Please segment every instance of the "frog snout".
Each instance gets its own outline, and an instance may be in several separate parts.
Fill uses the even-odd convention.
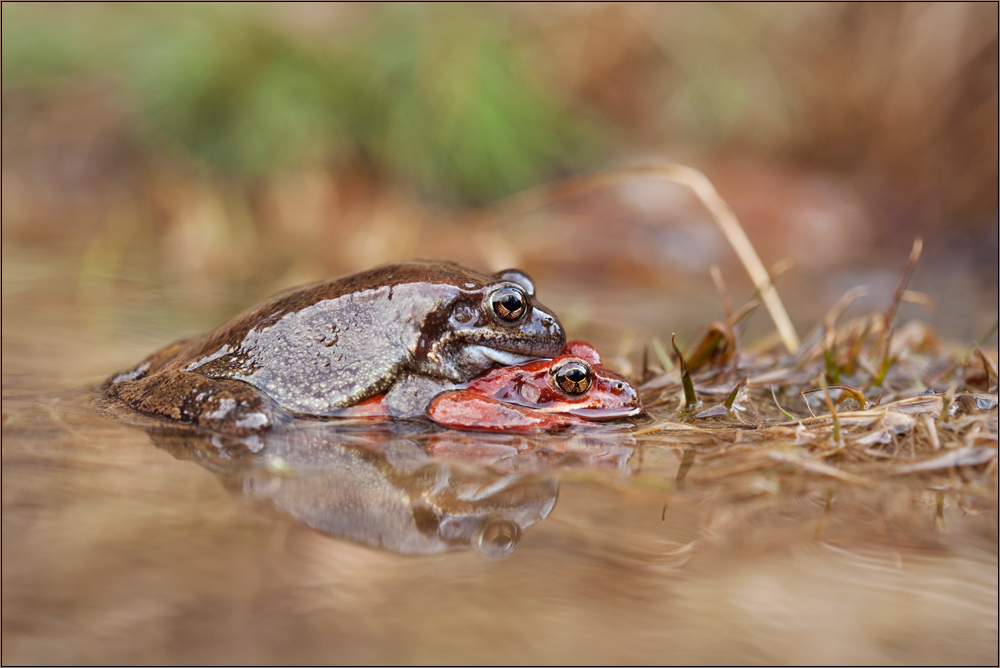
[[[548,314],[543,314],[541,320],[542,327],[549,333],[564,336],[560,323],[552,316]]]
[[[539,357],[554,357],[559,354],[565,343],[565,333],[557,319],[536,309],[532,317],[519,325],[516,331],[500,338],[505,344],[497,346],[514,351]]]
[[[622,405],[636,406],[640,406],[640,402],[637,391],[631,384],[624,380],[615,380],[609,388],[612,394],[618,398]]]

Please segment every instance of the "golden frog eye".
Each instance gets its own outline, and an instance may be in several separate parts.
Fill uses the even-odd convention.
[[[491,296],[490,301],[491,307],[498,318],[504,321],[511,322],[515,322],[521,319],[527,311],[528,307],[528,301],[526,296],[522,289],[512,286],[508,286],[499,289]]]
[[[557,386],[562,390],[568,394],[574,395],[583,394],[589,390],[593,381],[593,373],[591,367],[582,361],[570,361],[560,366],[552,372]]]

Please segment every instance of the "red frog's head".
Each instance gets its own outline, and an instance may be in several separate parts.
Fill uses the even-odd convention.
[[[505,403],[544,412],[578,416],[589,420],[618,418],[639,414],[642,410],[637,392],[626,379],[603,366],[598,353],[590,344],[579,341],[570,341],[559,356],[550,360],[542,360],[512,367],[497,368],[468,382],[466,391]]]

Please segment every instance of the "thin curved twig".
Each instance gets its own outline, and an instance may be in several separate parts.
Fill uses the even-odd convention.
[[[673,163],[660,163],[614,170],[590,176],[568,178],[528,190],[500,201],[493,205],[481,224],[491,226],[555,202],[618,186],[632,178],[657,178],[688,187],[707,209],[736,253],[757,288],[787,350],[793,355],[800,347],[799,338],[765,268],[736,216],[703,173],[693,168]]]

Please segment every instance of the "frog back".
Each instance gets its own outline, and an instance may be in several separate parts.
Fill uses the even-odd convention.
[[[279,318],[267,317],[240,337],[240,332],[229,332],[223,339],[205,347],[206,355],[191,362],[185,369],[210,377],[241,380],[257,387],[286,409],[308,415],[332,415],[338,409],[388,389],[411,363],[410,357],[420,335],[420,323],[451,296],[448,286],[418,287],[412,283],[347,293],[331,299],[324,299],[298,310],[285,311]]]

